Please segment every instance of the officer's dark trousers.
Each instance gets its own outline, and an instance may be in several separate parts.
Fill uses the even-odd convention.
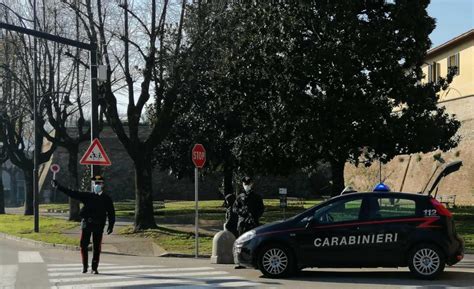
[[[90,241],[91,235],[93,240],[93,251],[92,266],[92,270],[97,270],[99,263],[103,233],[103,226],[91,223],[87,223],[87,225],[83,226],[80,242],[82,261],[84,268],[88,268],[88,248]]]

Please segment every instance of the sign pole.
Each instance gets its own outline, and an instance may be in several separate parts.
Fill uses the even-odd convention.
[[[196,166],[195,169],[195,258],[198,258],[199,254],[199,233],[198,228],[199,230],[198,219],[198,177],[199,175],[198,170],[199,170]]]
[[[203,167],[206,161],[206,150],[202,144],[195,144],[191,152],[192,160],[195,166],[195,258],[198,258],[199,254],[199,234],[198,213],[198,186],[199,168]]]

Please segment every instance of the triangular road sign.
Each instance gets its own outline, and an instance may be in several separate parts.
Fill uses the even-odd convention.
[[[93,141],[84,155],[80,161],[81,166],[82,165],[89,165],[110,166],[111,162],[104,150],[102,145],[98,139],[94,139]]]

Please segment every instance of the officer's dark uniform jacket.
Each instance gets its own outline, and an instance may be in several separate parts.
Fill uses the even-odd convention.
[[[247,231],[259,226],[259,218],[263,215],[264,209],[264,205],[262,197],[254,192],[253,190],[250,190],[248,194],[244,193],[239,194],[234,204],[234,211],[238,216],[238,232],[240,236]]]
[[[85,222],[90,223],[101,226],[102,230],[105,225],[107,217],[108,219],[109,228],[113,228],[115,221],[115,212],[112,200],[110,196],[104,193],[100,195],[94,193],[86,192],[77,192],[61,186],[58,186],[58,189],[63,192],[70,197],[74,199],[78,200],[84,204],[80,212],[80,216]]]
[[[238,223],[238,216],[236,212],[234,212],[234,205],[236,198],[234,194],[229,194],[225,196],[226,217],[226,221],[224,225],[225,229],[229,231],[237,237],[238,235],[237,227]]]

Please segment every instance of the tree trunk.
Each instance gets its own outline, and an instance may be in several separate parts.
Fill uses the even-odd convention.
[[[25,180],[26,189],[25,192],[24,213],[25,217],[27,215],[33,215],[34,211],[33,204],[33,170],[29,169],[23,170]]]
[[[1,164],[0,165],[0,214],[5,214],[5,199],[4,188],[3,181],[2,177],[3,171]]]
[[[225,166],[224,169],[224,195],[227,196],[234,193],[233,184],[233,170],[232,168],[228,168],[228,166]]]
[[[149,229],[157,228],[154,217],[153,201],[152,190],[152,166],[151,159],[144,156],[139,160],[135,161],[135,183],[136,181],[135,194],[136,199],[135,202],[135,213],[134,230],[137,231]]]
[[[78,159],[78,146],[73,147],[68,149],[68,153],[69,157],[68,162],[68,170],[73,179],[73,190],[79,190],[79,177],[77,165]],[[80,209],[80,202],[74,199],[69,198],[69,221],[80,221],[81,219],[79,215]]]
[[[344,177],[344,173],[345,161],[331,160],[330,165],[331,163],[332,183],[331,195],[333,196],[338,195],[341,193],[345,186]]]
[[[19,206],[20,204],[19,200],[20,198],[17,188],[17,172],[12,166],[9,170],[10,182],[10,187],[11,195],[13,199],[12,203],[16,206]]]

